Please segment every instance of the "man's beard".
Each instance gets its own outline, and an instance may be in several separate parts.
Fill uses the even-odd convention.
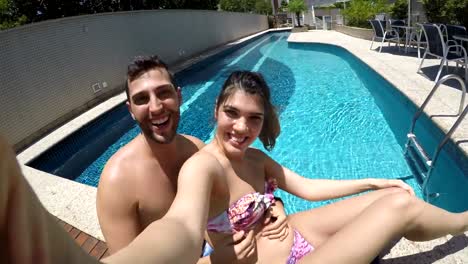
[[[165,132],[163,135],[154,133],[151,128],[152,127],[144,126],[139,122],[137,121],[138,124],[145,138],[151,139],[154,142],[160,144],[168,144],[172,142],[175,137],[177,133],[178,122],[179,122],[180,117],[180,113],[179,112],[175,113],[172,113],[171,120],[171,126],[168,132]]]

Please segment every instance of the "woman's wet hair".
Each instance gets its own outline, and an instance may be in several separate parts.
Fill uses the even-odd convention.
[[[178,87],[174,77],[169,70],[167,64],[162,61],[156,54],[151,56],[136,56],[131,63],[127,66],[127,78],[125,86],[125,89],[128,101],[130,102],[129,89],[128,84],[137,79],[142,75],[150,71],[155,69],[159,69],[165,71],[168,75],[171,83],[175,89]]]
[[[263,77],[260,73],[247,71],[234,71],[226,80],[217,98],[216,111],[218,111],[220,106],[224,104],[236,91],[242,91],[252,95],[258,95],[262,102],[264,109],[264,120],[262,129],[260,133],[259,138],[266,150],[270,151],[275,147],[276,139],[280,133],[280,126],[277,113],[275,108],[271,102],[270,94],[270,90]]]

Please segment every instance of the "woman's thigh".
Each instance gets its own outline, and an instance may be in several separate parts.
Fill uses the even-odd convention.
[[[292,227],[296,229],[315,247],[319,247],[321,244],[355,218],[366,208],[375,201],[387,195],[406,191],[400,188],[388,188],[384,189],[378,190],[343,200],[321,207],[293,214],[288,216],[288,219]]]

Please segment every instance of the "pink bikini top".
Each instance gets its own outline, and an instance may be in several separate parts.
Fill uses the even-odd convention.
[[[207,230],[213,232],[230,233],[234,233],[234,231],[248,230],[252,229],[255,225],[263,216],[266,211],[275,201],[273,193],[277,187],[276,181],[273,179],[265,182],[265,195],[258,192],[250,193],[245,195],[235,202],[225,211],[216,217],[208,220]]]

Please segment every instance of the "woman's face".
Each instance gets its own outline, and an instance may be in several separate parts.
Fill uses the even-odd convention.
[[[232,154],[239,154],[244,152],[249,146],[259,135],[262,129],[264,118],[264,108],[261,98],[257,95],[253,95],[240,90],[236,91],[220,105],[215,116],[217,120],[217,137],[219,142],[227,153]]]

